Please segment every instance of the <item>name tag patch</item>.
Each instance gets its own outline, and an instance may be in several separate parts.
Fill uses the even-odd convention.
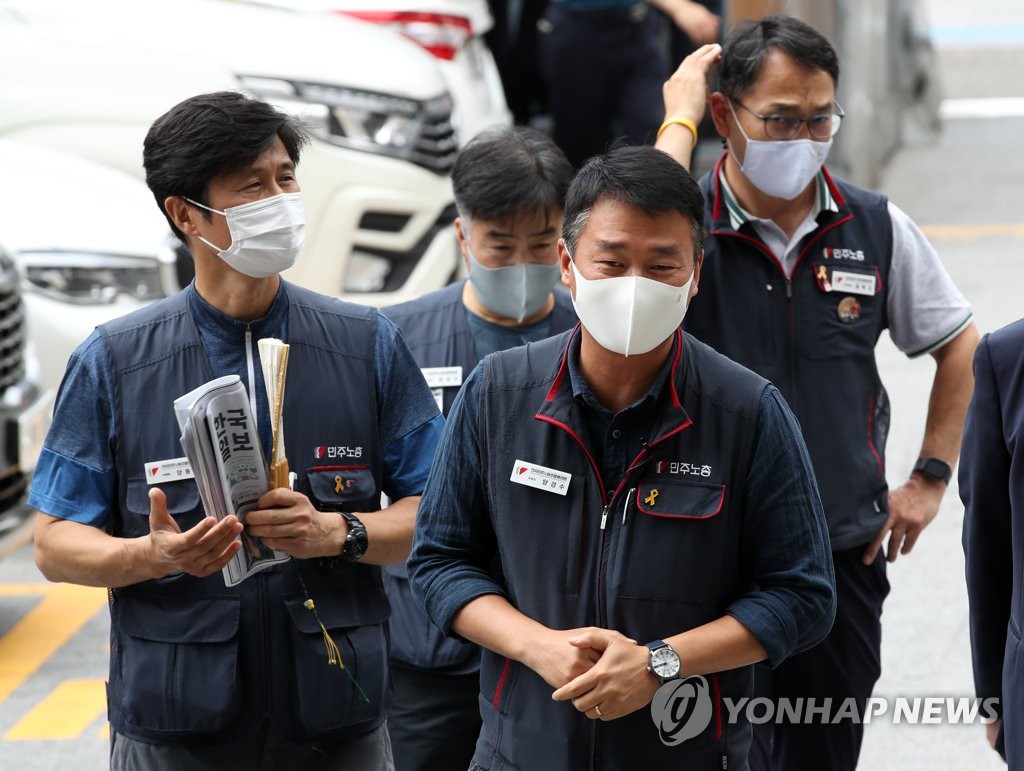
[[[440,367],[420,368],[422,373],[431,391],[439,410],[444,411],[444,387],[460,387],[463,382],[463,368],[459,366],[451,366],[449,367]]]
[[[565,496],[567,493],[572,474],[533,463],[517,459],[514,464],[510,480],[515,483]]]
[[[857,273],[846,271],[834,270],[831,277],[832,291],[868,296],[874,296],[876,292],[876,275]]]
[[[180,458],[149,462],[145,464],[145,477],[148,485],[152,485],[164,482],[195,478],[187,457]]]

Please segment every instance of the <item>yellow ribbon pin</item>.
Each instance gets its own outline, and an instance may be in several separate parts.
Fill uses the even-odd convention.
[[[340,493],[344,491],[344,480],[339,476],[334,477],[335,485],[335,492]]]
[[[649,506],[653,507],[660,492],[656,489],[653,489],[650,493],[644,500]]]

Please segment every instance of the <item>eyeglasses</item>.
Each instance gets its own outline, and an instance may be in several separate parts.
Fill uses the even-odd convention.
[[[815,139],[824,140],[833,137],[838,131],[845,114],[839,104],[834,102],[834,111],[830,114],[815,115],[809,118],[802,118],[797,116],[779,115],[765,115],[754,111],[735,99],[730,100],[763,121],[765,135],[771,139],[780,140],[793,139],[799,132],[802,124],[806,123],[811,137]]]

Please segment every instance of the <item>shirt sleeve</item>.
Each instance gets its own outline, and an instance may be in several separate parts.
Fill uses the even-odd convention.
[[[908,356],[915,357],[938,349],[954,338],[970,324],[973,318],[971,307],[953,282],[934,248],[909,216],[890,201],[888,206],[893,232],[893,247],[887,302],[890,335],[895,345]]]
[[[972,654],[975,684],[979,698],[1002,697],[1003,667],[1015,580],[1013,576],[1013,543],[1010,490],[1011,457],[1004,434],[1002,403],[994,374],[990,345],[991,339],[987,334],[978,345],[974,361],[975,387],[965,423],[959,472],[959,491],[964,507],[963,534]]]
[[[835,580],[826,523],[810,459],[796,419],[775,387],[769,385],[762,394],[752,460],[743,494],[745,522],[741,543],[742,563],[750,567],[751,590],[732,603],[726,612],[745,626],[764,647],[773,668],[790,655],[818,643],[830,630],[836,609]]]
[[[412,551],[407,562],[413,596],[431,619],[446,634],[450,634],[452,620],[461,608],[477,597],[489,594],[508,596],[492,576],[497,545],[487,508],[480,471],[479,422],[479,392],[484,364],[480,364],[470,373],[453,403],[418,511]]]
[[[71,356],[55,402],[53,417],[32,481],[28,501],[29,506],[52,516],[98,527],[105,527],[114,508],[116,479],[114,457],[115,437],[112,382],[105,346],[98,332],[94,331]]]
[[[376,381],[378,397],[378,417],[384,466],[383,484],[385,493],[393,500],[422,493],[444,424],[444,420],[422,374],[397,327],[383,314],[378,313],[378,328],[376,342]]]

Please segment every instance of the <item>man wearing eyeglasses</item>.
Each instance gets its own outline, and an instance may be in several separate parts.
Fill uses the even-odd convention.
[[[686,318],[686,331],[775,383],[796,413],[810,451],[829,526],[839,603],[832,631],[823,643],[786,661],[774,671],[761,670],[765,696],[832,702],[834,713],[851,698],[860,716],[880,673],[881,609],[889,589],[885,563],[911,551],[923,529],[935,517],[958,455],[964,417],[973,386],[971,363],[978,336],[970,307],[944,269],[937,254],[908,216],[884,197],[832,177],[823,164],[845,115],[835,99],[840,65],[834,48],[820,33],[796,19],[775,14],[737,27],[722,48],[706,46],[687,58],[664,87],[667,115],[657,145],[688,167],[698,124],[707,103],[727,151],[703,180],[709,233],[699,294]],[[883,461],[891,408],[873,355],[876,342],[884,329],[908,357],[930,353],[937,363],[920,457],[906,482],[889,491]],[[805,725],[767,724],[756,727],[751,769],[855,769],[863,735],[861,720],[848,717],[829,724],[828,716]],[[704,78],[721,54],[717,91],[708,96]]]

